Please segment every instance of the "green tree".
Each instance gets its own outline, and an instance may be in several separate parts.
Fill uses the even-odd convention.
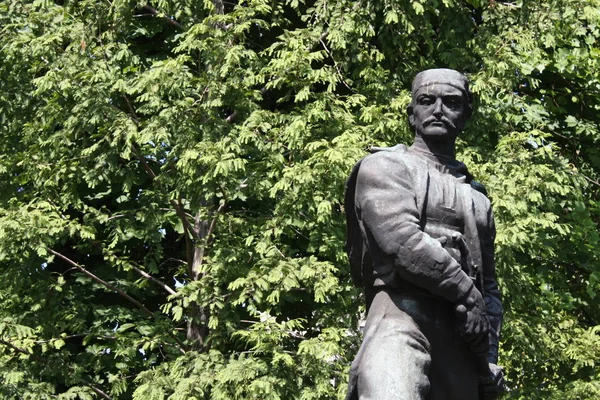
[[[427,67],[451,67],[468,73],[476,99],[476,111],[460,143],[460,156],[489,191],[496,212],[498,273],[506,310],[501,356],[513,399],[594,399],[600,395],[600,310],[596,296],[600,290],[600,139],[599,110],[600,0],[486,1],[481,0],[283,1],[71,1],[16,1],[0,3],[0,397],[10,399],[79,398],[194,399],[326,399],[343,397],[349,366],[361,340],[357,328],[362,301],[360,291],[351,285],[344,250],[343,186],[351,167],[371,147],[411,141],[405,114],[413,74]]]

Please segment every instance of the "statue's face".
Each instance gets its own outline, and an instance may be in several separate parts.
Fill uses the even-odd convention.
[[[437,83],[424,86],[418,89],[413,98],[412,111],[409,116],[410,123],[415,127],[417,134],[423,137],[433,139],[438,138],[440,139],[455,138],[463,127],[466,117],[466,100],[462,91],[455,87],[444,83]]]

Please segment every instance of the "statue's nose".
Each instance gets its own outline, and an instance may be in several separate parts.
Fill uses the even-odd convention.
[[[435,103],[434,105],[434,109],[433,114],[434,116],[439,118],[440,117],[443,115],[442,107],[442,103],[441,99],[438,98]]]

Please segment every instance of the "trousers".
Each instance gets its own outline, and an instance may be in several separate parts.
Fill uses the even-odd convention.
[[[476,358],[456,329],[456,323],[452,304],[443,299],[420,294],[414,295],[401,294],[389,289],[381,289],[375,296],[370,306],[364,330],[363,342],[351,367],[349,385],[346,400],[479,400],[478,374]]]

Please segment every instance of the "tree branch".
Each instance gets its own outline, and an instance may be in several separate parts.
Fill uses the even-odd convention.
[[[215,7],[215,9],[216,13],[220,15],[224,14],[224,4],[222,0],[212,0],[213,4]]]
[[[133,269],[139,274],[143,277],[155,283],[160,286],[166,291],[170,294],[173,295],[177,293],[173,290],[173,289],[163,282],[156,278],[152,276],[143,270],[131,264],[131,268]]]
[[[216,212],[216,216],[212,219],[211,223],[207,232],[206,238],[207,244],[214,230],[216,223],[217,218],[220,213],[222,212],[225,207],[226,203],[225,202],[221,204],[220,204]]]
[[[190,279],[196,281],[203,278],[202,266],[209,240],[215,227],[218,214],[225,208],[225,203],[221,203],[218,208],[215,215],[210,223],[201,219],[200,210],[196,214],[194,224],[194,228],[195,234],[202,240],[194,245],[193,260],[190,270]],[[210,317],[210,310],[194,302],[190,307],[190,315],[192,318],[188,321],[187,338],[195,343],[198,349],[202,350],[206,350],[206,338],[209,332],[208,325]]]
[[[141,155],[137,147],[138,146],[133,145],[132,147],[135,155],[138,159],[142,165],[145,171],[153,181],[153,182],[156,181],[157,176],[152,169],[148,164],[146,159]],[[162,188],[162,186],[158,181],[158,185]]]
[[[112,397],[111,397],[103,391],[100,389],[96,387],[86,380],[82,378],[82,382],[89,387],[96,393],[102,397],[103,398],[108,400],[112,400]]]
[[[176,201],[170,198],[170,203],[173,208],[180,219],[182,223],[186,245],[186,254],[188,270],[188,274],[191,279],[194,275],[195,267],[194,268],[195,258],[194,240],[201,240],[203,237],[191,223],[185,210],[180,198]],[[132,148],[133,153],[139,161],[147,174],[158,187],[164,191],[164,187],[162,186],[161,182],[157,180],[157,176],[141,153],[137,146],[133,143]],[[131,103],[125,94],[123,97],[136,124],[139,124],[139,121]]]
[[[193,261],[190,272],[191,272],[190,278],[195,281],[199,279],[203,262],[206,243],[207,222],[200,219],[200,210],[196,214],[194,225],[194,231],[197,236],[202,239],[194,246],[193,253]]]
[[[126,95],[124,95],[122,96],[126,103],[128,107],[132,117],[135,123],[139,125],[139,120],[131,103]]]
[[[20,353],[35,357],[36,359],[36,356],[17,346],[7,341],[0,339],[0,344],[5,344],[3,345],[7,346]]]
[[[352,92],[355,93],[357,92],[349,86],[344,79],[339,66],[333,55],[327,47],[323,39],[320,38],[319,41],[333,62],[334,63],[334,67],[336,71],[341,83],[348,89]],[[328,33],[326,31],[322,36]]]
[[[109,289],[116,292],[120,295],[139,308],[150,317],[155,317],[154,313],[148,309],[138,301],[130,296],[126,293],[120,289],[109,283],[103,280],[74,261],[62,254],[53,250],[53,249],[48,248],[48,251],[79,270],[97,282]]]
[[[46,248],[50,253],[58,257],[69,264],[78,269],[93,280],[111,290],[116,292],[124,298],[141,309],[144,313],[153,318],[155,317],[155,314],[138,301],[130,296],[126,293],[120,289],[109,283],[103,280],[74,261],[62,254],[57,252],[50,248]],[[185,354],[185,346],[183,342],[173,334],[169,331],[169,336],[180,346],[179,349],[182,354]]]
[[[596,181],[582,173],[580,173],[587,181],[594,184],[598,186],[600,186],[600,182]]]
[[[226,118],[226,122],[229,123],[233,123],[235,119],[237,116],[237,110],[236,110]]]
[[[191,223],[188,219],[182,204],[172,199],[171,198],[170,203],[173,207],[180,218],[186,232],[186,240],[189,239],[189,233],[197,239],[199,238],[195,234],[195,232]],[[157,180],[157,176],[152,169],[148,164],[146,159],[142,156],[137,146],[133,145],[132,148],[135,155],[142,165],[145,171],[156,184],[162,189],[164,189],[161,183]]]
[[[170,201],[180,219],[181,219],[184,226],[190,235],[197,239],[198,235],[193,228],[193,226],[187,217],[192,217],[185,212],[183,205],[181,202],[181,197],[176,201],[171,199]]]
[[[161,17],[164,19],[168,22],[175,26],[179,29],[184,30],[183,26],[178,22],[176,20],[172,19],[165,15],[165,16]],[[159,15],[159,12],[148,4],[142,8],[150,12],[152,15],[157,16]]]
[[[221,203],[216,211],[216,214],[207,227],[207,221],[200,220],[200,214],[197,213],[194,226],[195,234],[203,241],[195,246],[194,251],[192,270],[192,274],[191,276],[193,280],[198,280],[200,273],[200,269],[202,265],[205,254],[205,251],[209,243],[210,238],[214,230],[218,216],[225,207],[225,203]]]

